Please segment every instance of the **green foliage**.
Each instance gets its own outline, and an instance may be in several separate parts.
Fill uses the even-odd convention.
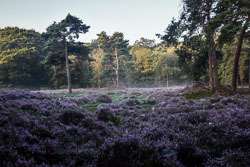
[[[134,45],[132,47],[130,51],[130,52],[133,57],[134,64],[136,72],[138,75],[138,80],[134,81],[137,83],[144,83],[143,86],[148,85],[146,84],[152,85],[154,82],[154,72],[156,64],[158,59],[158,55],[153,54],[153,49],[152,47],[156,45],[152,42],[152,40],[141,38],[141,40],[140,41],[136,41]]]
[[[215,44],[214,39],[217,26],[217,22],[214,21],[216,16],[217,0],[204,1],[198,0],[183,0],[182,3],[183,9],[180,15],[180,18],[177,22],[174,18],[171,23],[167,28],[164,35],[157,35],[169,45],[173,45],[178,48],[176,52],[180,59],[180,65],[187,74],[192,77],[193,80],[200,80],[209,71],[210,84],[212,88],[218,86],[217,78],[216,42]],[[208,66],[208,62],[210,62],[210,66]],[[207,69],[209,67],[208,71]]]
[[[134,81],[137,85],[144,86],[151,85],[149,86],[157,85],[168,86],[169,84],[167,83],[172,83],[172,86],[180,81],[183,74],[180,69],[178,63],[178,56],[176,55],[173,47],[170,47],[165,44],[157,44],[153,43],[153,40],[150,40],[142,38],[141,39],[140,41],[136,41],[135,43],[131,48],[130,53],[132,54],[136,73],[138,77],[138,79]]]
[[[100,104],[103,104],[100,102],[95,101],[82,105],[78,105],[79,108],[82,109],[86,110],[90,112],[95,112],[97,108]]]
[[[159,56],[155,69],[155,74],[156,80],[164,85],[169,86],[170,82],[173,85],[179,82],[182,75],[181,71],[178,64],[179,58],[176,54],[173,46],[168,48],[162,44],[154,49],[154,54],[160,55]]]
[[[96,48],[98,49],[93,49],[91,53],[90,52],[90,57],[91,57],[96,60],[94,62],[93,60],[90,64],[91,67],[93,71],[92,70],[93,77],[91,78],[91,82],[93,86],[100,88],[103,83],[101,83],[102,68],[102,64],[101,64],[104,54],[103,50],[100,48]]]
[[[47,28],[47,32],[42,35],[47,40],[45,50],[47,54],[44,64],[45,63],[49,72],[50,70],[50,76],[52,85],[56,88],[66,84],[66,77],[60,74],[66,74],[67,69],[62,66],[65,65],[65,53],[67,49],[67,55],[74,56],[69,60],[70,66],[69,74],[67,75],[68,79],[73,72],[74,74],[72,77],[73,85],[80,87],[86,86],[89,84],[84,80],[88,80],[89,73],[89,69],[85,67],[89,64],[84,63],[88,58],[88,50],[82,42],[76,42],[75,39],[78,39],[80,34],[86,33],[90,27],[86,25],[78,18],[69,14],[68,14],[65,19],[58,23],[55,22]],[[87,70],[87,75],[86,73]]]
[[[229,85],[232,83],[233,65],[235,58],[235,51],[237,47],[237,41],[234,37],[234,43],[228,44],[224,44],[223,49],[222,47],[223,57],[221,63],[220,63],[218,71],[220,79],[222,84]],[[246,40],[243,44],[243,50],[241,53],[241,57],[239,63],[239,75],[238,80],[239,84],[243,84],[246,82],[248,82],[248,78],[247,76],[248,72],[247,63],[249,53],[248,52],[248,45],[249,45]]]
[[[179,57],[179,61],[181,69],[187,73],[193,80],[198,81],[208,77],[208,52],[208,48],[206,43],[202,37],[203,36],[194,36],[190,38],[185,38],[183,43],[176,50],[176,52]]]
[[[56,40],[61,41],[66,38],[69,41],[74,41],[74,39],[78,39],[80,34],[86,33],[90,27],[85,24],[78,18],[69,14],[68,14],[65,19],[58,23],[55,22],[47,28],[47,31],[45,35],[44,33],[45,38],[49,39],[50,40]]]
[[[129,76],[131,76],[132,71],[133,67],[133,63],[131,61],[132,58],[130,54],[129,56],[128,40],[125,40],[124,37],[123,33],[117,32],[115,32],[112,36],[108,36],[105,31],[100,33],[101,34],[96,34],[98,35],[98,39],[97,39],[92,42],[90,46],[92,50],[91,56],[98,61],[92,62],[92,66],[93,70],[94,80],[92,80],[94,85],[99,85],[100,87],[111,86],[115,84],[116,76],[116,71],[118,70],[119,82],[122,84],[119,86],[126,84],[130,80]],[[117,59],[116,57],[116,50],[117,49]],[[117,65],[117,60],[118,58],[118,63]],[[125,74],[127,73],[128,75]],[[118,65],[118,69],[117,66]]]
[[[0,30],[0,87],[20,87],[18,86],[37,87],[42,84],[46,83],[46,76],[43,66],[41,62],[44,58],[44,53],[41,51],[44,45],[44,41],[39,33],[32,30],[21,29],[17,27],[8,27]]]
[[[250,2],[247,0],[243,0],[239,1],[235,0],[220,0],[217,5],[216,16],[212,23],[212,24],[216,24],[220,29],[220,35],[218,40],[221,46],[225,43],[231,43],[234,41],[235,35],[240,32],[242,28],[247,21],[249,22],[250,16],[249,18],[250,12],[250,7],[249,9]],[[246,25],[249,27],[250,25]]]

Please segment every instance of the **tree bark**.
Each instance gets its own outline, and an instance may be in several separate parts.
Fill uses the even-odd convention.
[[[99,85],[101,85],[100,82],[101,84],[100,79],[100,73],[98,73],[98,88],[99,90],[101,86]]]
[[[246,30],[248,28],[249,20],[249,16],[248,18],[241,30],[238,38],[237,51],[236,49],[234,64],[233,72],[232,81],[232,88],[235,93],[237,89],[237,80],[238,76],[239,62],[241,52],[242,48],[242,46]]]
[[[218,72],[217,65],[216,52],[214,51],[212,51],[212,57],[213,71],[213,78],[215,91],[217,89],[219,85],[218,78]]]
[[[68,93],[72,93],[71,82],[70,73],[69,68],[68,53],[68,48],[66,39],[64,37],[64,43],[65,53],[66,67],[67,77],[68,89]]]
[[[168,72],[166,76],[167,80],[167,87],[169,87],[169,83],[168,74]]]
[[[207,36],[209,47],[208,55],[209,61],[209,71],[210,85],[211,91],[214,92],[218,86],[219,85],[218,78],[217,62],[216,57],[215,45],[213,35],[214,34],[211,30],[207,32]],[[210,15],[211,5],[210,7],[209,5],[210,9],[207,13],[207,20],[209,23],[210,19]]]
[[[55,77],[55,88],[58,89],[58,85],[57,74],[57,70],[55,65],[54,67],[54,71],[55,75],[54,73]]]
[[[213,65],[212,60],[212,55],[211,51],[208,52],[209,64],[209,84],[212,92],[214,91],[214,87],[213,72],[213,67],[212,63]]]
[[[248,82],[249,88],[249,92],[250,90],[250,53],[249,56],[249,61],[248,59],[249,65],[248,64],[249,71],[248,75],[249,79],[248,77],[249,80]]]
[[[115,47],[115,51],[116,65],[116,71],[115,69],[116,75],[116,88],[120,87],[119,86],[119,65],[118,54],[117,47]]]

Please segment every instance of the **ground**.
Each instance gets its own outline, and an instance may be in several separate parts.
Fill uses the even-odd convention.
[[[0,156],[4,160],[0,161],[0,166],[47,166],[96,166],[103,167],[122,166],[130,166],[134,167],[141,166],[155,167],[160,166],[250,166],[250,96],[241,94],[227,95],[212,94],[207,90],[190,88],[175,87],[171,88],[131,88],[119,90],[101,89],[74,89],[72,94],[67,94],[65,90],[53,90],[40,92],[18,91],[0,91]]]

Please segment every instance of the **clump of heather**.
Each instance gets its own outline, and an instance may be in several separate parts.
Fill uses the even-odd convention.
[[[85,97],[85,99],[89,102],[95,101],[103,103],[111,103],[112,101],[112,99],[108,96],[104,94],[92,94]]]
[[[106,141],[99,150],[97,160],[97,166],[100,167],[118,167],[116,166],[125,167],[129,167],[127,166],[136,167],[163,167],[164,165],[160,155],[159,152],[155,146],[147,144],[140,136],[130,135],[119,137],[115,139],[106,140]]]
[[[112,104],[112,99],[106,95],[90,95],[80,99],[72,98],[66,99],[59,96],[25,91],[0,91],[0,166],[123,166],[153,166],[174,166],[178,167],[187,166],[250,166],[250,97],[237,95],[225,97],[220,96],[196,100],[192,99],[187,99],[180,94],[172,92],[159,92],[150,94],[151,104],[146,108],[142,106],[149,103],[129,98],[122,100],[117,104]],[[94,112],[82,109],[78,106],[94,102],[98,101],[99,105]]]

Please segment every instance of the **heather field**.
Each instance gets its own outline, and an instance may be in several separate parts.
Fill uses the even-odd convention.
[[[42,92],[18,91],[0,91],[0,166],[65,166],[104,167],[189,167],[201,166],[242,167],[250,165],[250,96],[238,94],[227,96],[214,95],[205,91],[190,92],[189,89],[175,88],[170,89],[162,88],[152,88],[154,89],[94,90],[89,89],[73,90],[73,94],[67,94],[63,91],[46,91]]]

